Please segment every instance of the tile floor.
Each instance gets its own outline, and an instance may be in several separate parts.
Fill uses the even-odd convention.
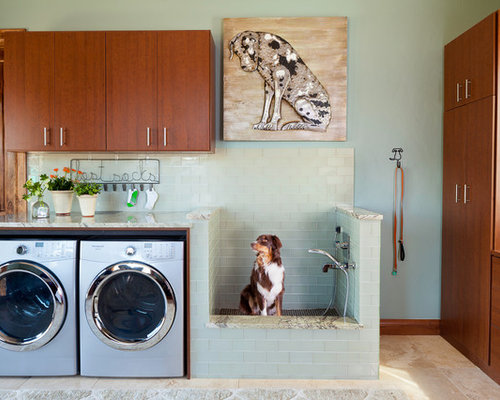
[[[116,398],[121,400],[160,399],[217,399],[238,400],[281,399],[294,400],[317,399],[381,400],[386,399],[412,399],[451,400],[472,399],[477,400],[500,399],[500,387],[439,336],[381,336],[381,355],[380,380],[372,381],[284,380],[247,380],[229,379],[225,380],[195,379],[105,379],[74,377],[70,378],[0,378],[0,399],[111,399]]]

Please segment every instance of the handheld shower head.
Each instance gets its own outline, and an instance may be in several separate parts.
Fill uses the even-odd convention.
[[[308,252],[311,253],[317,254],[321,254],[327,257],[338,267],[342,267],[342,264],[337,260],[330,254],[327,252],[323,250],[317,249],[309,249]]]

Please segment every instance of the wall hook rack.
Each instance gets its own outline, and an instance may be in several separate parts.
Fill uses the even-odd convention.
[[[389,160],[398,162],[397,163],[397,167],[400,168],[401,166],[402,155],[403,149],[401,148],[394,148],[392,149],[393,155]]]
[[[115,191],[121,187],[123,191],[127,191],[128,188],[133,189],[139,188],[142,192],[147,185],[150,189],[155,185],[160,184],[160,161],[156,159],[118,159],[115,155],[115,159],[73,159],[70,161],[71,169],[85,172],[77,177],[83,182],[92,182],[102,184],[104,191]]]

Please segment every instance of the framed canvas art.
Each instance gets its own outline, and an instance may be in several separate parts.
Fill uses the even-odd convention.
[[[224,92],[223,111],[224,140],[233,141],[346,141],[347,47],[347,17],[305,17],[301,18],[224,18]]]

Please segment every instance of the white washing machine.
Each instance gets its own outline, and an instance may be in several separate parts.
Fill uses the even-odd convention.
[[[81,375],[107,377],[180,377],[184,374],[184,242],[149,241],[81,241],[80,266],[80,366]]]
[[[77,375],[77,358],[76,287],[76,241],[46,240],[16,240],[0,240],[0,376],[38,376]]]

